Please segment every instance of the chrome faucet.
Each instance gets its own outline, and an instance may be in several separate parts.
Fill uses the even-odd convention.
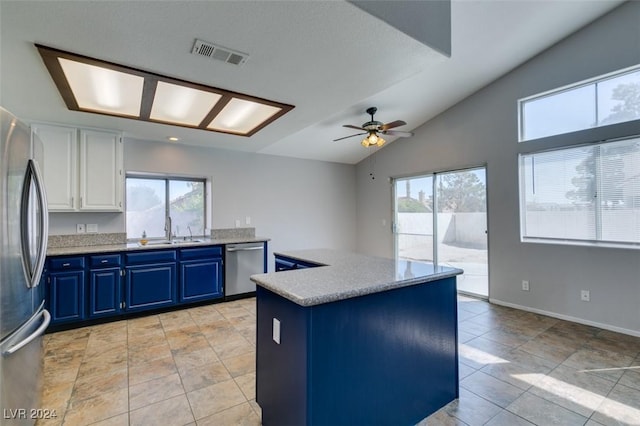
[[[172,241],[173,236],[172,231],[172,220],[170,216],[166,216],[165,227],[164,229],[166,233],[166,238],[168,241]]]
[[[187,226],[188,229],[190,234],[190,239],[192,242],[193,238],[192,231],[190,226]]]

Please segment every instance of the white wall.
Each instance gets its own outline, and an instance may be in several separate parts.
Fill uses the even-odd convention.
[[[357,167],[357,249],[364,253],[386,256],[392,255],[393,244],[390,226],[392,205],[391,187],[387,178],[486,165],[488,198],[490,298],[494,301],[640,335],[640,250],[630,250],[520,243],[517,157],[519,153],[569,144],[592,142],[623,135],[640,134],[640,123],[634,122],[521,144],[517,143],[517,99],[640,63],[640,2],[629,2],[538,56],[417,129],[413,138],[398,140],[376,153],[375,161],[362,161]],[[580,302],[580,289],[591,290],[591,303]],[[521,280],[529,280],[531,289],[528,293],[521,290]],[[369,179],[372,165],[376,180]]]
[[[351,250],[355,249],[355,167],[350,165],[203,148],[154,141],[124,140],[125,171],[204,176],[212,179],[212,228],[233,228],[238,218],[245,227],[245,218],[249,215],[258,235],[271,238],[270,251],[324,247]],[[125,232],[124,214],[104,213],[58,213],[50,215],[51,234],[64,234],[75,233],[75,223],[98,223],[100,232]]]

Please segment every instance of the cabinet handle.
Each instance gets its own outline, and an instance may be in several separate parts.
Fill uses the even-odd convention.
[[[74,198],[72,195],[71,200],[71,207],[74,208],[75,206],[74,202]]]
[[[101,262],[102,264],[107,263],[108,263],[108,260],[101,260]]]
[[[70,265],[70,263],[63,263],[62,266],[65,267],[69,267]]]

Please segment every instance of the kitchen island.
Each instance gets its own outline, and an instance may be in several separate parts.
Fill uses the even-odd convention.
[[[321,249],[274,254],[293,263],[297,260],[316,267],[251,276],[257,285],[257,322],[256,401],[262,407],[262,425],[412,425],[458,397],[457,307],[456,296],[456,276],[464,271],[420,262],[379,258],[347,252]]]

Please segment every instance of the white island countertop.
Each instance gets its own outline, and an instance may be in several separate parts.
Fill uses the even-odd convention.
[[[260,286],[273,292],[301,306],[312,306],[365,295],[452,277],[464,273],[461,269],[439,266],[423,262],[375,257],[346,251],[327,249],[313,249],[273,253],[277,256],[281,256],[322,265],[318,267],[253,275],[250,279]]]

